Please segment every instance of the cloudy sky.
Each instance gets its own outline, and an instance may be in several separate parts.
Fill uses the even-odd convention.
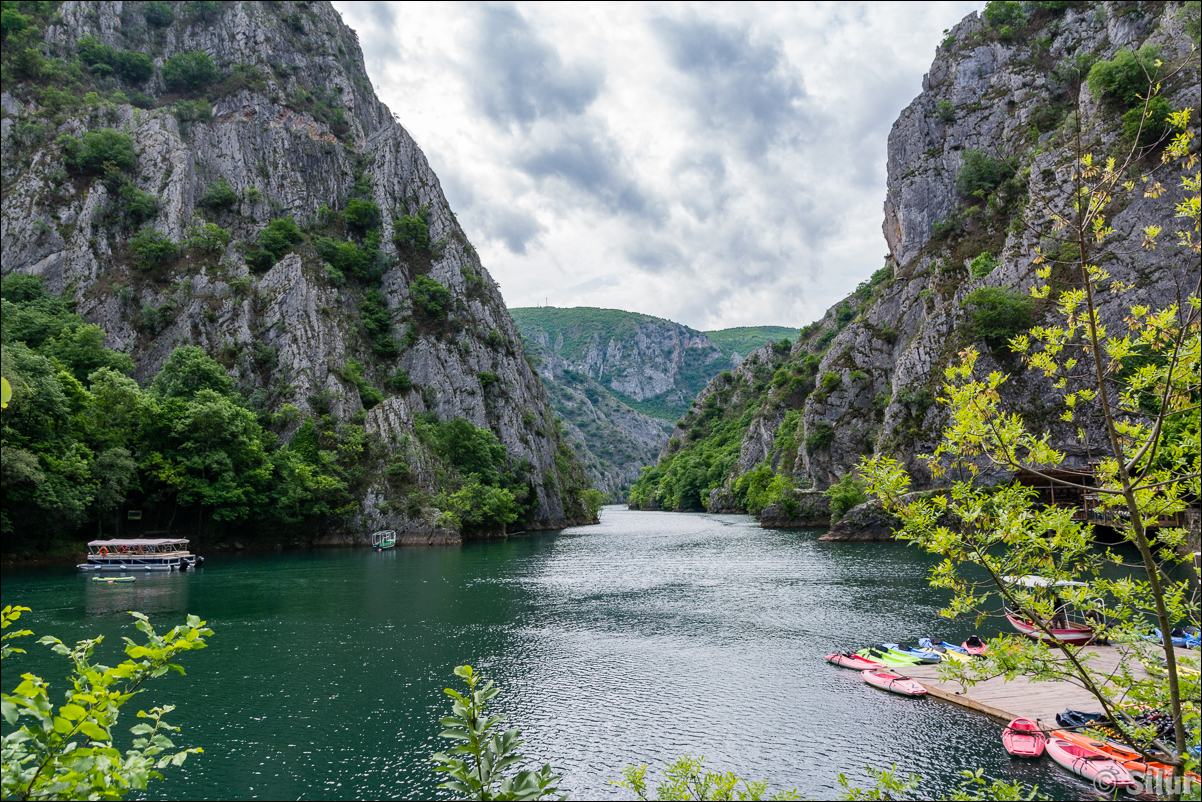
[[[614,307],[661,316],[704,330],[758,324],[800,326],[816,318],[882,265],[887,248],[881,232],[887,134],[898,114],[917,94],[943,32],[984,2],[882,3],[713,4],[334,2],[348,24],[357,31],[376,91],[424,149],[456,214],[511,307],[542,305]]]

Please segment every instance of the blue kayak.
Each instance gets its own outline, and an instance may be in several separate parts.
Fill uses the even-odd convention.
[[[920,638],[918,642],[920,648],[937,651],[937,647],[941,647],[949,651],[959,653],[964,655],[968,655],[967,650],[961,646],[935,638]]]

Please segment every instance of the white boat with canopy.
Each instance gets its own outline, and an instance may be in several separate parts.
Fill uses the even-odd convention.
[[[189,540],[180,538],[130,539],[95,540],[88,543],[87,562],[77,565],[80,571],[127,571],[136,570],[159,571],[186,570],[193,567],[199,567],[203,562],[203,558],[188,551]]]

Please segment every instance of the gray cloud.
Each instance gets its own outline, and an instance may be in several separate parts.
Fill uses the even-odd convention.
[[[477,103],[491,122],[505,126],[515,123],[527,125],[540,118],[557,118],[581,113],[595,100],[604,82],[604,72],[593,66],[565,65],[556,49],[538,36],[518,10],[510,4],[486,4],[478,7],[476,44],[471,53],[472,90]]]
[[[487,230],[489,235],[503,241],[510,252],[517,254],[525,254],[528,245],[547,229],[532,215],[520,209],[502,207],[489,209]]]

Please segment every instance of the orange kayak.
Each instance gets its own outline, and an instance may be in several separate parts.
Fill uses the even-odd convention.
[[[1054,730],[1051,734],[1053,736],[1104,754],[1113,759],[1129,771],[1144,776],[1155,776],[1172,777],[1173,766],[1153,761],[1147,762],[1135,751],[1109,740],[1098,740],[1084,733],[1061,730]],[[1191,772],[1187,775],[1196,782],[1202,782],[1202,778]]]

